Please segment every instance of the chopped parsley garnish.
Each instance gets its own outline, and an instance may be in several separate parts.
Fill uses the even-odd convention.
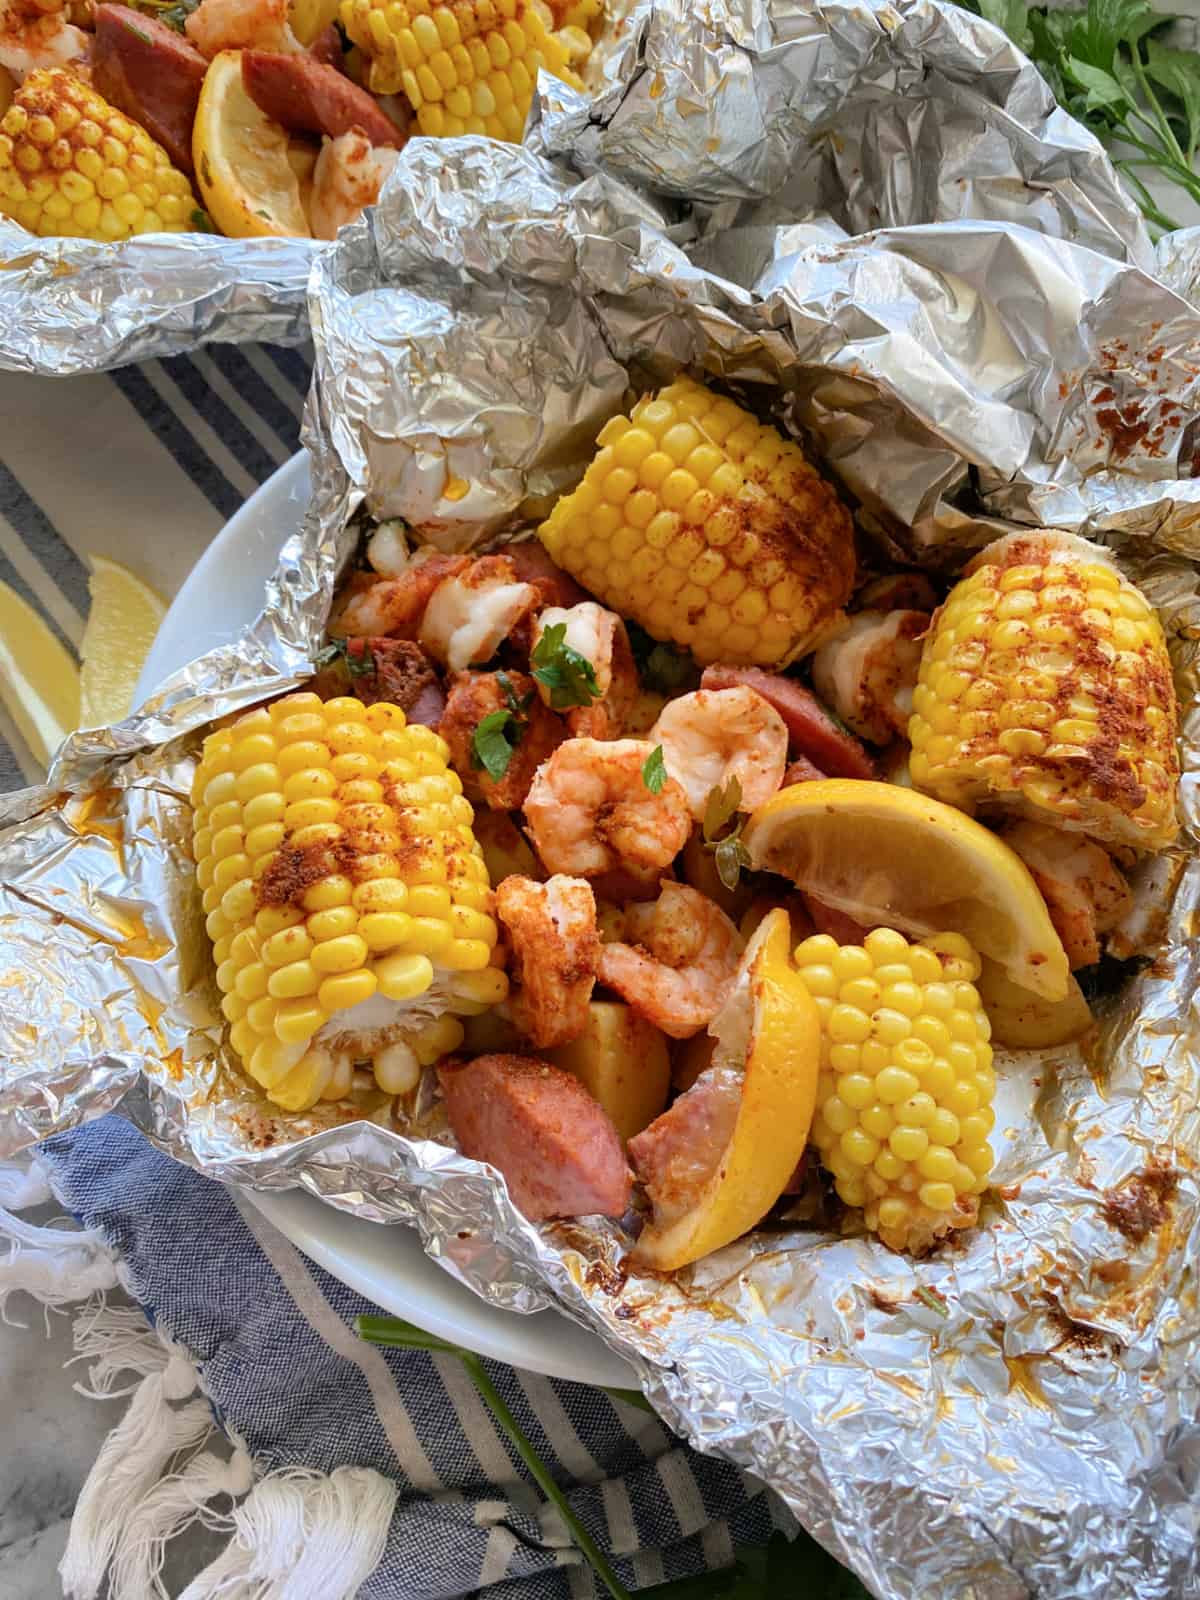
[[[565,642],[566,623],[557,623],[544,629],[530,657],[533,678],[549,692],[551,708],[558,711],[589,705],[601,696],[593,663]]]
[[[315,657],[314,664],[318,670],[330,667],[344,666],[351,680],[372,674],[376,669],[373,652],[369,640],[363,639],[357,641],[358,648],[352,650],[349,639],[338,639],[329,642]]]
[[[685,691],[696,686],[699,681],[699,672],[690,654],[654,640],[647,632],[634,622],[628,621],[626,625],[632,651],[640,680],[644,687],[657,693],[672,694]]]
[[[534,691],[529,691],[522,695],[518,695],[516,689],[507,673],[501,670],[495,674],[496,680],[502,692],[508,709],[518,718],[523,718],[534,698]]]
[[[663,749],[659,744],[648,756],[642,766],[642,778],[646,788],[654,795],[660,794],[665,786],[667,774]]]
[[[722,788],[714,787],[707,796],[702,821],[702,836],[704,847],[713,853],[718,875],[724,887],[731,891],[737,887],[742,869],[751,866],[751,859],[740,837],[745,818],[738,813],[742,797],[740,782],[735,773]]]
[[[522,723],[513,710],[501,709],[486,715],[476,727],[472,741],[472,763],[484,770],[494,782],[503,780],[522,733]]]

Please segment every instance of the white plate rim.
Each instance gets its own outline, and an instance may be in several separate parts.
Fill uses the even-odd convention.
[[[542,1375],[606,1387],[640,1387],[634,1370],[598,1337],[556,1310],[524,1315],[494,1308],[456,1280],[423,1251],[417,1231],[398,1225],[373,1223],[340,1211],[304,1190],[257,1190],[238,1186],[238,1192],[300,1251],[367,1299],[429,1331],[481,1354]],[[230,519],[192,569],[169,608],[143,668],[135,697],[139,703],[149,697],[164,679],[197,656],[194,639],[219,599],[228,620],[225,643],[256,616],[263,555],[273,556],[299,524],[296,512],[307,498],[308,462],[302,450],[274,472]],[[226,604],[231,567],[241,581],[245,605]],[[238,563],[239,549],[252,550],[261,560]]]

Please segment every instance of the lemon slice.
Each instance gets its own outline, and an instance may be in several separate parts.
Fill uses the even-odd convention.
[[[738,989],[710,1029],[718,1037],[718,1056],[737,1044],[747,1023],[743,1090],[732,1135],[716,1169],[687,1213],[664,1226],[651,1221],[637,1240],[633,1256],[639,1264],[664,1272],[692,1263],[752,1230],[783,1192],[807,1144],[815,1104],[820,1054],[820,1020],[806,985],[790,961],[790,924],[786,911],[774,910],[765,918],[744,958]]]
[[[78,726],[80,714],[80,676],[72,656],[38,614],[6,584],[0,583],[0,700],[35,760],[44,767],[65,737]]]
[[[866,780],[831,779],[788,786],[755,812],[743,836],[753,866],[782,874],[829,905],[866,925],[885,925],[919,937],[952,930],[963,935],[976,950],[996,961],[1016,984],[1049,1000],[1062,1000],[1068,991],[1069,963],[1032,876],[1014,852],[990,831],[952,807],[906,788]]]
[[[299,182],[288,158],[289,139],[285,130],[260,110],[243,87],[241,51],[222,51],[212,60],[204,79],[193,129],[193,157],[199,186],[204,203],[217,226],[229,237],[312,236],[301,200]]]
[[[84,727],[102,727],[121,720],[131,711],[135,685],[166,610],[163,600],[130,570],[99,555],[93,558],[89,587],[92,603],[81,646],[82,657],[80,720]]]

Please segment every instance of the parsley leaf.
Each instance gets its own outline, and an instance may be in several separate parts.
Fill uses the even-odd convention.
[[[355,642],[358,648],[351,648],[351,641],[347,639],[337,639],[329,642],[314,658],[314,666],[319,670],[331,667],[343,666],[352,680],[375,673],[376,667],[373,651],[369,639],[360,639]]]
[[[518,718],[523,717],[528,710],[534,698],[534,691],[530,690],[523,695],[519,695],[508,674],[502,670],[496,672],[495,676],[509,710]]]
[[[1200,52],[1166,47],[1150,36],[1176,19],[1169,13],[1157,11],[1145,0],[1093,0],[1067,7],[1028,6],[1025,0],[958,0],[959,4],[1001,27],[1041,70],[1062,106],[1104,141],[1118,145],[1112,157],[1133,191],[1152,229],[1159,233],[1178,226],[1148,190],[1145,174],[1156,172],[1200,204],[1200,176],[1193,167],[1200,144]]]
[[[706,799],[702,820],[702,837],[704,848],[712,852],[718,875],[725,888],[730,891],[736,889],[743,869],[751,866],[751,858],[740,836],[745,819],[739,813],[742,797],[740,781],[734,773],[723,787],[711,789]]]
[[[477,724],[472,741],[472,763],[486,771],[493,781],[499,782],[505,775],[522,733],[521,723],[512,710],[502,709],[488,714]]]
[[[551,709],[558,710],[589,705],[601,696],[593,663],[565,642],[566,623],[557,623],[546,628],[542,633],[530,657],[533,677],[549,692]]]
[[[642,778],[646,787],[653,795],[661,794],[667,779],[663,747],[660,745],[655,747],[642,765]]]
[[[627,620],[626,627],[640,681],[646,689],[663,694],[672,694],[694,688],[699,682],[699,672],[691,655],[671,645],[658,642],[636,623]]]

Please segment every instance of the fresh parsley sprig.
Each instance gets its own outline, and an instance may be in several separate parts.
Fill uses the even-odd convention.
[[[735,1547],[732,1566],[638,1590],[638,1600],[782,1600],[803,1595],[809,1600],[869,1600],[859,1582],[803,1532],[793,1541],[776,1532],[765,1545]],[[356,1330],[363,1341],[386,1348],[428,1351],[456,1357],[541,1491],[558,1510],[568,1532],[612,1600],[634,1600],[605,1554],[590,1536],[492,1380],[483,1361],[476,1354],[394,1317],[368,1315],[356,1318]],[[605,1389],[612,1398],[651,1410],[643,1396],[635,1391]]]
[[[644,785],[652,794],[658,796],[662,791],[668,778],[663,748],[660,744],[654,748],[643,764],[641,774]]]
[[[499,783],[504,777],[523,732],[523,724],[511,710],[500,709],[485,716],[476,726],[472,741],[472,763],[486,771],[489,777]]]
[[[734,773],[723,787],[710,790],[706,800],[702,821],[703,846],[713,854],[718,875],[724,887],[731,892],[737,887],[742,869],[751,866],[751,858],[740,836],[746,818],[740,812],[742,793],[739,778]]]
[[[1176,19],[1171,14],[1156,11],[1144,0],[1088,0],[1087,5],[1055,10],[1026,4],[1026,0],[959,0],[959,4],[1001,27],[1043,73],[1062,106],[1106,142],[1128,145],[1133,154],[1114,153],[1114,163],[1130,184],[1150,225],[1165,232],[1179,226],[1151,196],[1144,175],[1157,172],[1200,204],[1200,176],[1194,168],[1200,143],[1200,53],[1168,47],[1150,36]]]
[[[593,663],[565,642],[566,623],[557,623],[545,628],[530,656],[532,677],[549,692],[551,709],[558,711],[587,706],[601,696]]]

